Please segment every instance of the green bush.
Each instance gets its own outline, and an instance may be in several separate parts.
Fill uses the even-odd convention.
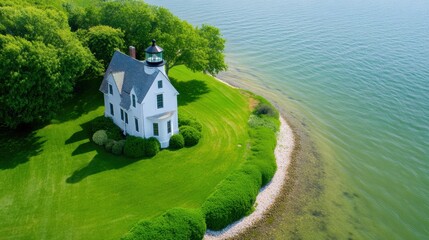
[[[122,131],[119,127],[114,124],[112,119],[108,117],[100,116],[91,121],[90,126],[90,134],[93,135],[96,131],[101,130],[105,130],[109,139],[118,140],[124,139],[123,138]]]
[[[104,145],[107,152],[112,152],[112,148],[115,142],[116,141],[112,139],[108,139],[105,143]]]
[[[258,115],[266,115],[272,117],[278,117],[278,113],[276,109],[270,104],[268,103],[260,102],[256,107],[254,111],[255,114]]]
[[[258,128],[254,129],[250,129],[249,133],[251,138],[250,149],[251,151],[247,159],[250,162],[258,167],[262,175],[262,185],[264,186],[271,180],[275,173],[277,167],[275,159],[274,151],[276,144],[276,137],[275,133],[271,130],[267,128]]]
[[[214,230],[220,230],[245,216],[252,208],[261,185],[261,174],[257,167],[250,164],[244,164],[239,170],[234,172],[219,184],[213,194],[209,196],[202,206],[202,210],[205,215],[205,217],[207,228]]]
[[[179,149],[183,148],[185,144],[183,136],[180,134],[176,134],[172,136],[171,137],[169,143],[169,147],[172,149]]]
[[[158,140],[154,137],[151,137],[145,141],[145,156],[148,157],[152,157],[156,155],[160,150],[160,144]]]
[[[144,157],[145,156],[145,152],[146,140],[142,138],[129,135],[126,140],[125,143],[124,148],[123,150],[125,155],[129,157],[136,158]]]
[[[93,135],[92,140],[98,145],[102,146],[106,143],[108,139],[107,134],[105,130],[100,130],[96,131]]]
[[[115,141],[112,147],[112,153],[116,155],[121,155],[123,152],[124,147],[126,140],[121,140],[119,141]]]
[[[275,121],[270,117],[268,117],[264,115],[256,115],[252,114],[249,119],[248,122],[248,123],[251,128],[255,128],[262,127],[268,128],[274,132],[276,132],[278,131],[278,127]]]
[[[198,131],[200,132],[202,131],[202,127],[201,123],[196,120],[195,118],[185,114],[179,114],[179,116],[178,123],[179,127],[186,126],[190,126],[194,128]]]
[[[198,210],[194,210],[179,208],[175,208],[168,211],[162,215],[152,219],[140,221],[121,239],[124,240],[153,240],[157,239],[170,240],[199,240],[203,238],[206,230],[206,227],[202,213]]]
[[[198,144],[199,140],[201,137],[201,133],[196,130],[195,128],[188,126],[183,126],[179,128],[179,131],[182,136],[183,136],[185,144],[186,147],[190,147],[195,145]]]

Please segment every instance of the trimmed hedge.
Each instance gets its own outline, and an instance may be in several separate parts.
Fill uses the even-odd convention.
[[[169,147],[172,149],[179,149],[183,148],[185,144],[183,136],[180,134],[176,134],[172,136],[171,137],[169,143]]]
[[[154,137],[150,137],[152,138],[148,138],[144,143],[145,143],[144,151],[145,149],[145,156],[148,157],[152,157],[156,155],[160,150],[160,144],[158,140]]]
[[[148,138],[150,139],[145,139],[138,137],[133,136],[129,135],[126,140],[123,151],[126,156],[134,158],[148,157],[152,157],[156,155],[160,150],[160,144],[158,140],[154,137]]]
[[[145,155],[145,146],[146,146],[145,142],[146,140],[142,138],[129,135],[126,140],[123,151],[125,155],[129,157],[136,158],[144,157]]]
[[[107,134],[105,130],[99,130],[97,131],[93,134],[92,139],[96,144],[102,146],[107,142],[108,138]]]
[[[247,159],[248,162],[250,162],[258,167],[262,175],[262,186],[264,186],[271,180],[274,175],[277,168],[274,151],[276,144],[276,135],[271,129],[263,127],[258,128],[251,128],[249,132],[251,139],[251,151]]]
[[[108,139],[105,143],[104,145],[107,152],[112,152],[112,148],[115,143],[115,140],[111,139]]]
[[[206,230],[206,227],[202,213],[197,210],[179,208],[175,208],[168,211],[162,215],[152,219],[140,221],[121,239],[124,240],[153,240],[157,239],[170,240],[199,240],[203,238]]]
[[[249,164],[244,164],[239,170],[234,172],[219,184],[213,194],[209,196],[202,206],[202,210],[205,215],[205,217],[207,228],[214,230],[220,230],[245,216],[252,208],[260,188],[262,180],[260,171],[256,166]]]
[[[186,114],[179,113],[178,122],[179,128],[183,126],[189,126],[194,128],[201,133],[202,131],[202,126],[200,122],[195,119],[195,118],[190,116]]]
[[[184,139],[185,145],[187,147],[195,146],[199,141],[201,137],[201,133],[199,132],[194,128],[190,126],[183,126],[179,128],[179,133],[182,135]]]
[[[124,146],[126,141],[125,140],[121,140],[119,141],[115,141],[113,146],[112,147],[112,153],[116,155],[121,155],[123,152]]]
[[[93,120],[90,125],[90,134],[93,135],[96,131],[101,130],[105,130],[109,139],[118,140],[124,139],[123,138],[122,132],[120,128],[114,124],[112,119],[107,117],[101,116]]]

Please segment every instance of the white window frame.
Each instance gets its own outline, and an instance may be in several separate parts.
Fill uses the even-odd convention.
[[[109,90],[109,94],[112,95],[113,95],[113,85],[109,83],[108,86]]]
[[[153,123],[153,135],[155,136],[159,136],[159,124],[157,123]]]
[[[157,94],[156,101],[157,99],[156,103],[157,101],[157,109],[160,109],[164,107],[164,103],[163,94]],[[159,98],[160,96],[160,100]]]
[[[136,97],[133,93],[132,95],[132,104],[135,109],[136,106]]]

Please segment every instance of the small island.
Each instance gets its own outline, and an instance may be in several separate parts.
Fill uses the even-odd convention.
[[[251,222],[243,221],[246,226],[262,218],[262,211],[271,205],[285,177],[288,157],[293,146],[290,130],[275,108],[265,99],[250,92],[229,86],[208,75],[227,69],[223,59],[224,41],[215,27],[190,28],[202,40],[201,46],[191,45],[192,40],[168,41],[168,36],[186,37],[180,31],[189,30],[190,25],[172,15],[166,9],[152,7],[141,2],[100,2],[85,8],[70,4],[53,7],[48,5],[34,5],[24,1],[12,1],[0,7],[5,12],[6,26],[0,30],[1,59],[14,54],[22,57],[12,58],[4,63],[5,74],[1,81],[11,86],[19,80],[21,91],[2,95],[7,112],[0,113],[2,118],[0,180],[4,185],[0,191],[0,235],[20,238],[103,239],[203,239],[207,229],[220,230],[254,212]],[[142,47],[149,42],[132,38],[138,33],[127,29],[131,24],[123,19],[121,13],[127,13],[131,16],[148,12],[168,17],[170,25],[159,27],[158,39],[164,39],[169,50],[163,56]],[[155,139],[158,143],[156,154],[130,156],[110,153],[114,141],[126,141],[139,133],[145,133],[141,137]],[[139,67],[137,58],[144,55],[150,63],[145,74],[152,75],[150,84],[143,88],[124,86],[127,72],[109,71],[127,61],[135,62],[134,66]],[[180,149],[172,148],[169,139],[192,122],[196,122],[201,136],[195,144],[186,144]],[[94,136],[95,132],[108,130],[103,123],[106,115],[116,124],[109,151],[105,139],[98,146]],[[157,108],[148,116],[151,124],[145,125],[144,118],[129,110],[139,104],[151,104]],[[120,51],[128,42],[135,42],[136,47],[131,48],[131,60]],[[37,26],[29,30],[20,20],[34,18]],[[92,14],[101,17],[97,26],[85,25]],[[172,108],[162,112],[156,112],[168,105],[171,98],[173,102]],[[108,95],[122,96],[114,105]],[[18,96],[25,100],[22,106],[12,100]],[[164,97],[162,90],[168,87],[171,91],[164,92],[175,97]],[[266,186],[259,198],[257,207],[255,202],[261,188]],[[176,26],[179,32],[168,32],[172,26]],[[150,19],[155,26],[165,23]],[[45,56],[56,61],[50,65]],[[148,103],[144,101],[146,94],[151,97]],[[100,76],[106,67],[104,81]],[[217,234],[208,232],[207,239]],[[115,24],[122,24],[123,28],[114,28]],[[274,153],[280,151],[288,150],[287,154]],[[37,96],[32,100],[31,90]],[[61,90],[72,97],[66,98]],[[102,14],[111,13],[108,18]],[[117,61],[125,56],[127,60]],[[279,128],[281,133],[277,142]],[[157,47],[153,40],[152,47]]]

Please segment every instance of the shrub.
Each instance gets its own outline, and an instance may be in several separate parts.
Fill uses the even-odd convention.
[[[168,211],[162,215],[152,219],[140,221],[121,239],[124,240],[132,240],[136,239],[147,240],[159,239],[170,240],[199,240],[203,238],[206,230],[206,227],[202,213],[198,210],[194,210],[179,208],[175,208]]]
[[[112,152],[112,148],[115,142],[116,141],[112,139],[108,139],[105,143],[104,145],[107,152]]]
[[[151,137],[145,141],[145,156],[148,157],[152,157],[156,155],[160,150],[160,144],[158,140],[154,137]]]
[[[185,144],[186,147],[190,147],[195,145],[198,144],[199,140],[201,137],[201,133],[196,130],[195,128],[188,126],[183,126],[179,128],[179,131],[182,136],[183,136]]]
[[[144,157],[145,155],[145,145],[146,140],[139,137],[137,137],[129,135],[126,140],[125,143],[124,148],[123,150],[125,155],[129,157],[136,158]]]
[[[112,119],[108,117],[100,116],[91,121],[89,130],[91,135],[93,135],[96,131],[101,130],[105,130],[109,139],[118,140],[122,140],[123,138],[122,131],[119,127],[114,124]]]
[[[121,155],[123,152],[124,146],[126,141],[125,140],[121,140],[119,141],[115,141],[113,146],[112,147],[112,153],[117,155]]]
[[[267,102],[260,102],[256,107],[254,111],[255,114],[258,115],[266,115],[272,117],[278,117],[278,113],[276,109],[270,104]]]
[[[179,149],[183,148],[185,144],[183,136],[180,134],[176,134],[172,136],[171,137],[169,143],[169,147],[172,149]]]
[[[250,129],[249,133],[251,138],[251,151],[247,159],[250,162],[258,167],[262,175],[262,185],[264,186],[271,180],[275,173],[277,167],[274,154],[274,150],[276,145],[276,137],[275,133],[271,130],[267,128],[257,128],[255,129]]]
[[[101,146],[105,144],[108,139],[107,134],[105,130],[100,130],[96,131],[93,135],[92,139],[96,144]]]
[[[207,228],[214,230],[220,230],[237,220],[245,216],[252,208],[261,185],[261,174],[257,167],[250,164],[244,164],[239,170],[233,173],[220,183],[213,194],[209,196],[202,206],[202,210],[205,216]]]
[[[264,127],[268,128],[274,132],[276,132],[278,131],[278,127],[274,120],[274,119],[271,118],[264,115],[254,115],[252,114],[249,119],[248,122],[249,126],[252,128]]]
[[[200,132],[202,131],[202,127],[201,123],[196,120],[195,118],[185,114],[179,114],[179,118],[178,121],[179,127],[184,126],[190,126],[194,128],[198,131]]]

